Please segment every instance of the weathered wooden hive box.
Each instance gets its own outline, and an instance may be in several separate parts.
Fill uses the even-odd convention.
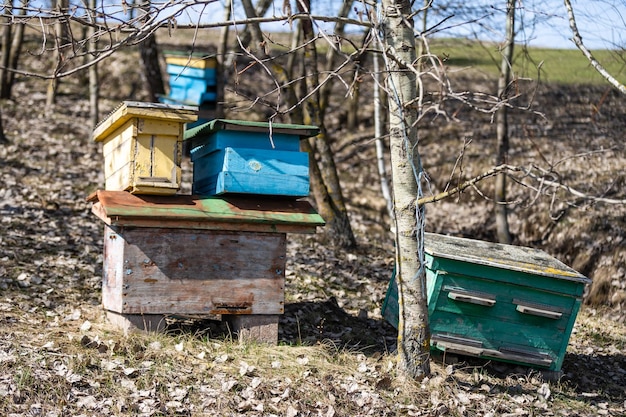
[[[284,310],[284,286],[286,254],[286,233],[315,233],[316,227],[325,223],[307,202],[281,199],[197,197],[184,195],[168,196],[133,195],[126,192],[98,191],[88,199],[94,203],[91,211],[105,223],[102,302],[105,309],[123,317],[139,317],[143,321],[154,315],[241,315],[269,317],[276,328],[272,339],[276,337],[278,317]]]
[[[105,185],[106,190],[125,190],[135,194],[175,194],[181,186],[181,150],[185,123],[196,121],[197,117],[195,109],[187,106],[178,106],[163,104],[125,101],[95,128],[93,135],[95,141],[103,142]]]
[[[542,251],[534,249],[426,233],[425,242],[425,254],[428,306],[431,331],[431,345],[434,349],[557,371],[561,368],[573,326],[580,307],[585,286],[590,280]],[[391,281],[382,314],[396,327],[398,320],[397,284]]]
[[[217,94],[217,60],[213,57],[206,57],[202,58],[177,55],[171,56],[166,56],[166,71],[169,77],[169,85],[170,89],[169,96],[163,101],[175,104],[193,105],[202,107],[216,102]]]
[[[193,164],[193,193],[200,195],[243,194],[268,195],[298,197],[309,196],[309,155],[305,152],[300,152],[300,139],[316,135],[319,131],[315,126],[276,124],[218,119],[185,131],[185,140],[190,142],[190,153]]]

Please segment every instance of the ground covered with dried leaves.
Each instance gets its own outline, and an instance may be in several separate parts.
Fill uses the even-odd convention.
[[[168,334],[124,334],[107,324],[100,302],[103,225],[91,212],[85,197],[103,184],[101,149],[90,140],[88,103],[71,81],[51,114],[44,114],[44,82],[18,82],[14,100],[2,102],[2,118],[10,142],[0,147],[0,416],[326,416],[573,416],[626,416],[626,327],[623,320],[625,207],[603,204],[562,194],[529,193],[527,187],[515,189],[512,228],[518,244],[540,247],[594,279],[599,285],[596,304],[585,304],[576,324],[560,376],[545,375],[533,369],[460,357],[433,355],[431,376],[420,382],[402,380],[395,367],[395,331],[379,313],[393,268],[393,246],[376,174],[371,129],[366,122],[358,133],[335,131],[336,145],[351,216],[360,246],[352,249],[335,248],[323,231],[314,236],[289,236],[285,315],[280,319],[279,346],[238,344],[219,321],[174,321]],[[553,159],[571,186],[590,194],[624,199],[624,114],[616,95],[609,94],[602,110],[585,123],[572,121],[588,118],[590,103],[602,96],[603,88],[569,89],[554,88],[537,97],[539,104],[562,112],[537,121],[530,117],[513,129],[537,129],[529,146],[515,149],[513,158]],[[433,190],[444,189],[447,181],[465,175],[471,177],[488,165],[490,143],[481,139],[492,126],[469,122],[443,126],[434,122],[424,130],[424,164],[431,177]],[[429,231],[488,239],[494,237],[489,200],[469,190],[460,198],[429,206]],[[103,107],[113,108],[123,98],[142,99],[123,90],[133,66],[120,63],[104,75]],[[457,170],[462,143],[468,143],[462,171]],[[363,112],[372,110],[365,95]],[[561,106],[548,104],[561,97]]]

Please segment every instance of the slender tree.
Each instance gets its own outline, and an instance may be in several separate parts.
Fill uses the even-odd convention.
[[[504,103],[507,99],[507,94],[510,86],[515,35],[515,18],[516,10],[515,8],[516,0],[507,0],[506,11],[506,34],[504,43],[501,49],[501,61],[500,72],[498,82],[498,97]],[[507,173],[501,172],[496,176],[495,189],[495,213],[496,219],[497,235],[499,242],[509,244],[512,240],[508,220],[507,194],[506,183]],[[500,165],[507,164],[509,147],[508,118],[508,105],[501,105],[496,112],[496,166]]]
[[[389,114],[389,129],[395,222],[396,256],[396,273],[399,303],[398,348],[400,368],[409,377],[420,379],[430,374],[429,352],[430,348],[430,334],[426,293],[426,281],[424,265],[424,233],[425,211],[424,206],[418,206],[417,201],[421,194],[422,168],[418,150],[417,109],[413,103],[417,96],[417,75],[411,66],[416,60],[416,49],[410,0],[383,0],[383,31],[388,75],[386,83],[387,87]]]
[[[58,71],[66,65],[64,53],[72,44],[73,40],[69,37],[69,25],[66,14],[69,8],[69,0],[56,0],[56,10],[60,17],[57,20],[55,26],[55,35],[54,40],[55,44],[54,48],[54,60],[55,64],[54,75],[49,81],[47,93],[46,107],[48,111],[51,111],[51,107],[56,103],[57,95],[60,79],[57,75]]]
[[[308,122],[320,127],[320,132],[312,141],[311,147],[318,160],[322,183],[317,186],[314,192],[320,211],[332,232],[334,243],[344,247],[351,247],[356,245],[356,239],[351,228],[347,209],[345,203],[336,166],[334,160],[324,116],[325,111],[322,107],[320,90],[317,88],[320,84],[319,74],[317,70],[319,62],[316,46],[314,40],[313,26],[311,20],[301,20],[301,27],[305,44],[306,57],[314,71],[309,71],[309,75],[302,79],[307,83],[302,90],[308,92],[312,91],[306,103]],[[303,0],[298,2],[299,12],[304,13],[310,13],[310,0]],[[307,62],[303,62],[302,68],[308,68]]]
[[[94,64],[89,67],[89,88],[90,110],[90,119],[93,129],[99,121],[99,87],[98,64]],[[93,54],[97,49],[97,40],[94,39],[95,29],[95,25],[88,26],[87,35],[89,42],[88,50]],[[95,24],[95,16],[96,0],[89,0],[91,18],[93,23]]]
[[[4,132],[2,118],[2,113],[0,109],[0,145],[7,144],[9,141],[7,137]]]
[[[2,30],[2,50],[0,53],[0,98],[6,99],[10,97],[9,86],[9,74],[8,69],[10,65],[11,35],[12,34],[11,27],[11,17],[13,8],[12,5],[12,0],[4,0],[4,10],[2,18],[3,27]]]
[[[154,33],[150,33],[139,45],[140,54],[145,76],[147,82],[150,100],[154,102],[158,101],[159,97],[165,95],[165,86],[160,67],[158,45]],[[150,0],[138,0],[138,3],[144,15],[144,22],[152,17],[150,9]]]
[[[15,77],[15,71],[18,67],[19,59],[21,54],[25,29],[25,23],[17,23],[16,26],[15,32],[12,36],[12,41],[9,58],[8,90],[8,94],[9,98],[11,95]],[[23,0],[16,16],[23,18],[26,15],[28,0]]]

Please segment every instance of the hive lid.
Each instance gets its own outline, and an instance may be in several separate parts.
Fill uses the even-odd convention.
[[[316,227],[325,225],[324,220],[307,201],[282,198],[264,198],[259,196],[203,197],[188,195],[163,196],[151,195],[134,195],[124,191],[99,190],[88,197],[88,201],[93,203],[92,212],[104,222],[112,226],[182,228],[299,233],[315,233]]]
[[[169,52],[169,55],[165,55],[166,64],[175,65],[185,67],[201,69],[212,69],[216,68],[217,64],[217,59],[213,56],[208,56],[200,54],[195,54],[195,53],[191,55],[183,53],[175,53]]]
[[[317,135],[320,131],[318,127],[309,125],[285,124],[279,123],[259,122],[239,120],[234,120],[216,119],[193,128],[186,131],[184,137],[185,140],[191,140],[195,138],[205,136],[220,130],[229,130],[249,132],[278,133],[290,134],[304,138],[311,137]]]
[[[153,119],[166,120],[184,123],[192,122],[197,120],[197,107],[191,106],[165,104],[161,103],[142,102],[132,101],[124,101],[97,125],[93,133],[93,137],[95,141],[102,141],[113,131],[130,119],[134,117],[140,117],[148,119]]]
[[[426,233],[424,243],[424,251],[434,257],[444,258],[505,269],[552,277],[567,280],[587,283],[591,280],[539,249],[515,246],[436,234]]]

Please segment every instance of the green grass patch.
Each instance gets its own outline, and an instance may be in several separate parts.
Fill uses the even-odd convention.
[[[518,77],[522,77],[536,79],[540,76],[543,81],[560,84],[589,84],[596,85],[606,83],[604,79],[591,65],[585,56],[577,49],[555,49],[526,47],[522,45],[516,45],[514,52],[514,70]],[[430,42],[431,52],[440,57],[446,65],[457,67],[468,67],[483,73],[497,77],[500,64],[500,58],[499,45],[492,43],[482,43],[477,41],[453,39],[437,39]],[[626,83],[626,51],[600,50],[591,52],[606,70],[622,83]]]

